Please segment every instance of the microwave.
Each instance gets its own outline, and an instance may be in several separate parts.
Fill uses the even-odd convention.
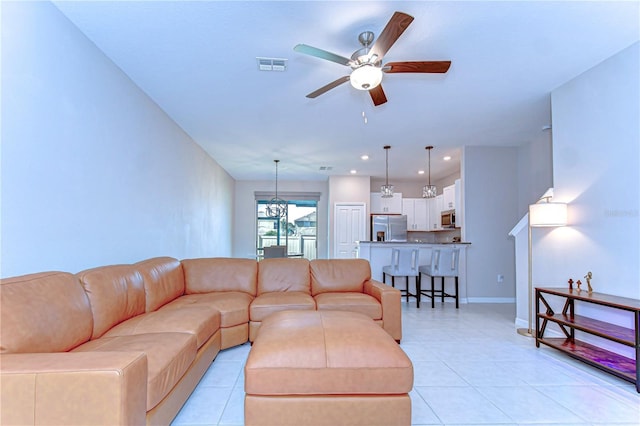
[[[441,226],[444,228],[455,228],[455,210],[448,210],[446,211],[442,211],[441,214]]]

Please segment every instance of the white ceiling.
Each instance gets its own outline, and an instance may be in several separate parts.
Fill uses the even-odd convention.
[[[639,2],[457,1],[350,1],[55,1],[56,6],[203,148],[237,180],[273,179],[275,159],[281,159],[279,175],[282,179],[324,180],[329,175],[346,175],[354,168],[362,175],[385,178],[384,145],[389,144],[389,180],[425,179],[416,172],[427,167],[426,145],[432,145],[432,179],[445,176],[459,166],[461,145],[515,146],[537,139],[544,126],[550,125],[550,91],[640,39]],[[384,58],[383,62],[411,60],[452,60],[448,74],[386,74],[382,83],[389,102],[374,108],[368,94],[344,84],[312,100],[304,96],[351,71],[348,67],[294,52],[295,44],[304,43],[348,57],[360,47],[356,36],[367,29],[378,35],[396,9],[416,18]],[[256,57],[287,58],[289,66],[285,72],[259,72]],[[454,157],[448,164],[441,160],[446,153]],[[371,157],[366,163],[359,158],[364,153]],[[332,171],[321,171],[320,166],[331,166]]]

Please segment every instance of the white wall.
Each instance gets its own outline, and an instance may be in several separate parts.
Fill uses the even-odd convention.
[[[516,317],[515,322],[517,326],[525,328],[529,326],[529,312],[528,303],[531,303],[533,315],[534,308],[534,301],[529,299],[528,290],[528,206],[536,202],[549,188],[553,187],[552,133],[550,129],[541,131],[537,138],[527,144],[518,147],[518,199],[517,206],[518,216],[521,220],[516,226],[514,222],[514,229],[519,230],[513,235],[516,257],[515,261],[516,279]],[[536,228],[533,232],[545,232]],[[532,325],[534,320],[532,315]]]
[[[235,186],[234,220],[233,235],[233,257],[248,258],[256,258],[256,214],[255,191],[275,191],[275,181],[236,181]],[[327,182],[315,181],[284,181],[278,180],[278,192],[317,192],[321,193],[318,205],[317,219],[318,233],[318,258],[328,258],[328,252],[328,186]]]
[[[582,279],[589,270],[595,276],[592,282],[596,291],[640,299],[639,213],[640,209],[640,105],[640,42],[635,44],[558,88],[552,93],[553,121],[553,143],[555,200],[569,202],[569,227],[558,229],[533,243],[537,263],[534,272],[540,282],[564,286],[569,278]]]
[[[527,213],[529,205],[536,202],[545,192],[549,188],[553,187],[553,172],[552,168],[553,164],[552,151],[552,130],[541,130],[537,138],[527,144],[523,145],[518,148],[518,216],[521,217]]]
[[[49,2],[2,2],[2,51],[1,276],[10,276],[53,269],[74,272],[99,265],[134,262],[153,256],[166,255],[178,258],[230,255],[234,181],[124,74]]]
[[[517,212],[518,187],[517,182],[517,147],[493,147],[465,146],[463,150],[461,179],[464,184],[464,201],[465,219],[462,239],[472,243],[467,250],[467,295],[470,302],[478,301],[495,302],[513,302],[515,298],[515,271],[514,240],[507,235],[519,218]],[[497,283],[497,274],[504,274],[504,282]]]

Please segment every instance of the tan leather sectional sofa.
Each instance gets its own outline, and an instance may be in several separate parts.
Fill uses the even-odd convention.
[[[78,273],[44,272],[0,280],[1,322],[0,347],[0,421],[3,425],[26,424],[50,425],[129,424],[169,424],[178,412],[219,351],[255,339],[262,321],[271,313],[284,310],[342,310],[360,312],[372,318],[398,342],[401,338],[400,291],[371,279],[369,262],[360,259],[338,260],[270,259],[260,261],[231,258],[175,259],[162,256],[131,265],[103,266]]]

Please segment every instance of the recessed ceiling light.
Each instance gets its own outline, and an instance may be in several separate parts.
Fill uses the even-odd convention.
[[[351,174],[355,174],[358,172],[354,169],[353,169],[351,170],[350,171]]]
[[[419,170],[418,173],[419,174],[421,175],[425,173],[424,170]]]
[[[365,154],[366,155],[362,155],[361,158],[363,160],[368,160],[369,158],[369,156]]]
[[[443,158],[444,161],[449,161],[451,160],[451,156],[446,156],[444,157]]]

